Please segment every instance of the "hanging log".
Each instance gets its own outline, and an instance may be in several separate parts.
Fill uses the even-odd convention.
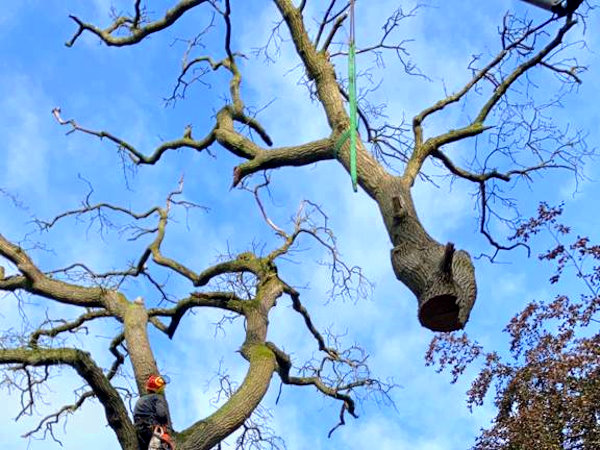
[[[396,277],[414,293],[418,301],[418,317],[421,324],[432,331],[452,331],[464,328],[476,298],[476,288],[473,265],[469,254],[463,250],[456,251],[453,243],[449,243],[444,246],[437,242],[426,233],[416,215],[408,189],[396,189],[397,195],[390,199],[388,212],[383,210],[394,247],[391,253],[392,264]]]

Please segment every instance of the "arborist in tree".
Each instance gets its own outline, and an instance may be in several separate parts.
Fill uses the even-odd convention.
[[[165,378],[159,375],[150,375],[146,383],[146,388],[147,394],[140,397],[134,408],[134,423],[136,428],[140,450],[157,449],[163,449],[174,450],[174,446],[171,440],[169,433],[171,430],[171,423],[168,405],[164,396],[164,392],[167,381]]]

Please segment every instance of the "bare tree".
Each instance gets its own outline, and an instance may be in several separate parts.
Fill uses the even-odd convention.
[[[343,263],[337,254],[334,238],[319,207],[304,202],[296,214],[292,231],[286,232],[265,215],[266,222],[276,230],[282,241],[281,245],[263,256],[248,252],[226,257],[222,262],[198,272],[163,254],[161,248],[173,208],[198,206],[177,197],[182,193],[182,185],[169,195],[164,207],[154,207],[141,213],[107,203],[91,204],[90,195],[79,209],[68,211],[48,221],[38,220],[38,226],[47,231],[66,218],[90,215],[109,227],[113,213],[131,218],[132,239],[154,236],[137,261],[124,270],[98,274],[81,262],[64,268],[42,272],[24,249],[0,236],[0,253],[20,273],[6,277],[3,268],[0,287],[3,291],[27,293],[81,308],[84,312],[75,321],[47,320],[31,333],[28,341],[14,340],[7,333],[0,342],[0,361],[11,374],[5,381],[23,392],[21,415],[31,411],[38,395],[36,389],[47,380],[50,368],[59,365],[71,366],[86,382],[91,390],[82,393],[75,404],[62,407],[55,413],[44,418],[30,434],[40,432],[52,434],[53,425],[65,414],[76,410],[87,398],[96,397],[104,406],[107,420],[124,449],[138,448],[136,433],[122,397],[110,382],[128,357],[132,365],[139,394],[145,393],[145,381],[150,374],[159,373],[147,329],[150,323],[172,340],[184,315],[193,308],[216,308],[229,315],[243,317],[245,322],[245,339],[239,351],[249,364],[245,379],[235,391],[225,375],[220,381],[227,400],[215,413],[176,435],[177,448],[211,449],[242,426],[244,430],[237,443],[259,448],[265,431],[256,434],[257,425],[251,414],[264,415],[258,408],[275,372],[284,384],[314,387],[324,395],[341,401],[340,422],[348,414],[356,416],[354,393],[362,390],[380,393],[384,398],[393,386],[373,378],[366,363],[367,356],[360,347],[339,348],[335,339],[328,339],[315,328],[308,310],[301,303],[299,292],[279,277],[275,260],[287,254],[301,236],[308,236],[325,247],[330,254],[333,277],[342,289],[349,289],[352,281],[364,282],[359,272]],[[316,348],[324,355],[299,367],[299,375],[294,375],[291,357],[272,342],[266,340],[270,312],[281,296],[287,296],[316,342]],[[122,324],[122,331],[115,336],[109,346],[116,360],[106,374],[87,353],[70,345],[65,335],[81,332],[90,322],[109,317]],[[120,289],[126,279],[145,277],[172,306],[147,308],[141,297],[129,301]],[[186,279],[193,289],[185,299],[171,299],[147,267],[151,262]],[[138,223],[156,219],[155,225],[149,228]],[[278,437],[265,438],[264,443],[274,446]],[[262,210],[258,190],[264,183],[252,190]],[[221,290],[204,290],[204,286]]]
[[[341,262],[325,214],[315,205],[305,202],[295,216],[293,229],[288,231],[271,221],[259,197],[260,187],[248,188],[252,175],[270,170],[332,160],[350,170],[350,145],[344,138],[351,124],[345,105],[349,95],[347,81],[340,70],[348,50],[339,43],[354,2],[331,0],[322,7],[313,27],[306,16],[309,1],[273,0],[280,17],[269,43],[258,53],[271,59],[283,36],[291,38],[309,95],[323,108],[330,133],[320,139],[291,146],[276,147],[269,134],[242,99],[240,61],[248,56],[234,45],[235,1],[181,0],[155,19],[144,1],[135,0],[130,13],[115,14],[111,23],[103,29],[72,14],[77,30],[66,46],[73,46],[84,33],[90,33],[110,47],[132,46],[173,25],[192,10],[203,9],[213,18],[198,35],[190,39],[169,102],[182,100],[192,85],[211,72],[223,73],[230,83],[226,104],[214,114],[214,125],[200,138],[194,137],[190,126],[179,136],[145,153],[117,135],[64,117],[59,107],[52,111],[56,121],[71,133],[83,133],[110,142],[137,166],[159,164],[166,152],[182,149],[227,151],[243,160],[233,168],[232,186],[250,189],[268,225],[281,239],[281,244],[263,255],[256,251],[230,255],[216,265],[200,270],[170,258],[161,251],[172,208],[198,206],[181,199],[182,185],[168,196],[165,204],[140,212],[110,203],[92,203],[89,195],[81,207],[37,223],[45,230],[68,218],[90,216],[107,226],[114,214],[129,218],[134,239],[152,239],[135,262],[123,270],[97,274],[83,262],[43,272],[24,247],[0,236],[0,254],[18,273],[0,277],[0,290],[26,293],[81,308],[83,314],[73,321],[44,323],[27,338],[6,335],[0,342],[0,362],[22,377],[10,379],[23,393],[23,412],[32,407],[37,387],[46,380],[49,368],[58,365],[72,366],[91,388],[75,403],[44,419],[38,428],[50,430],[63,413],[77,409],[88,397],[95,396],[105,408],[107,420],[125,450],[136,448],[135,432],[121,395],[110,382],[127,357],[132,365],[139,394],[144,392],[147,375],[158,371],[148,333],[149,323],[172,339],[183,316],[192,309],[210,307],[244,319],[246,336],[240,352],[249,364],[246,379],[235,389],[229,384],[222,385],[228,400],[215,413],[175,435],[179,449],[210,449],[237,430],[242,430],[241,442],[257,443],[253,423],[247,421],[266,393],[274,372],[284,384],[310,386],[341,402],[340,425],[347,414],[355,415],[355,392],[367,389],[386,395],[390,387],[370,375],[364,351],[358,347],[339,348],[318,331],[295,289],[278,275],[276,260],[289,252],[300,237],[313,238],[329,251],[334,282],[343,290],[361,272]],[[590,154],[581,133],[548,121],[547,112],[582,78],[569,35],[578,25],[579,15],[554,16],[538,23],[507,14],[500,28],[498,54],[473,58],[463,87],[416,114],[409,125],[388,122],[365,92],[359,99],[360,135],[356,148],[358,185],[376,202],[392,245],[391,260],[396,277],[418,298],[420,323],[433,331],[449,331],[464,328],[477,295],[474,268],[469,252],[435,241],[421,225],[410,192],[419,176],[427,177],[425,163],[437,161],[450,177],[470,182],[475,187],[481,232],[492,246],[492,260],[498,251],[511,249],[521,244],[504,244],[488,230],[491,217],[511,223],[493,208],[496,203],[511,205],[501,186],[519,179],[531,180],[533,173],[559,168],[578,174],[584,158]],[[267,338],[268,316],[280,297],[288,297],[315,339],[323,357],[300,366],[300,372],[295,374],[290,356]],[[88,322],[109,318],[117,319],[122,328],[109,347],[116,361],[106,374],[85,351],[62,345],[61,336],[83,329]],[[396,38],[403,21],[417,13],[418,7],[409,11],[398,7],[385,21],[380,38],[357,49],[357,54],[374,54],[379,61],[387,53],[397,55],[408,75],[424,76],[406,57],[406,42]],[[129,278],[146,278],[172,307],[146,307],[142,299],[130,300],[121,292],[120,285]],[[185,279],[193,289],[186,298],[172,300],[148,269],[150,262]],[[457,104],[468,105],[471,117],[457,128],[434,133],[427,129],[427,122]],[[535,79],[554,74],[555,98],[541,105],[534,101]],[[453,143],[471,140],[475,143],[471,162],[463,165],[452,159],[446,149]],[[201,44],[203,36],[221,26],[224,47],[207,51]],[[256,144],[255,135],[265,144]]]

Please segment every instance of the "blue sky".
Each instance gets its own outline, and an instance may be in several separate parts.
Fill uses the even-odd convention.
[[[209,21],[204,7],[184,17],[175,27],[130,48],[108,48],[86,34],[72,49],[63,46],[76,28],[67,16],[72,13],[95,23],[107,24],[109,7],[128,8],[130,1],[28,0],[5,5],[0,12],[0,188],[19,197],[20,206],[0,195],[0,233],[11,239],[44,242],[48,248],[30,252],[43,268],[51,269],[82,260],[99,271],[121,267],[139,254],[142,243],[128,243],[117,233],[97,234],[94,224],[66,221],[49,233],[29,235],[32,215],[45,219],[78,205],[87,192],[86,178],[93,185],[95,201],[113,201],[141,211],[160,203],[185,174],[185,197],[211,209],[179,215],[169,229],[165,251],[200,270],[228,250],[245,251],[255,240],[271,248],[278,243],[247,192],[229,189],[236,158],[215,147],[213,156],[184,151],[168,154],[159,165],[127,173],[128,189],[115,147],[79,133],[67,136],[49,112],[59,105],[65,118],[74,118],[84,126],[111,131],[149,153],[159,141],[179,137],[190,122],[197,137],[209,130],[211,114],[222,104],[227,78],[210,76],[210,87],[194,85],[185,100],[165,109],[162,99],[170,94],[185,47],[175,39],[189,37]],[[307,198],[322,205],[338,238],[341,252],[348,263],[361,265],[375,287],[370,298],[357,301],[327,301],[328,275],[315,261],[324,256],[319,248],[305,241],[307,251],[282,264],[281,273],[302,290],[303,301],[321,329],[329,327],[368,349],[373,372],[383,379],[391,377],[401,386],[393,394],[397,409],[366,402],[360,407],[360,420],[351,420],[328,440],[327,433],[337,420],[338,406],[309,389],[284,388],[278,405],[273,404],[280,384],[275,376],[264,404],[273,414],[272,426],[285,438],[289,449],[362,449],[376,444],[380,450],[438,450],[466,448],[494,414],[489,403],[471,413],[464,402],[469,376],[450,386],[448,377],[424,366],[423,355],[433,334],[418,325],[415,298],[395,279],[389,261],[390,245],[375,204],[363,193],[352,194],[349,178],[339,165],[331,162],[298,169],[285,169],[272,173],[272,200],[265,199],[270,216],[281,226],[287,226],[300,201]],[[375,100],[388,103],[387,115],[398,122],[417,113],[468,80],[465,68],[473,54],[489,54],[497,48],[496,29],[508,8],[540,20],[545,14],[515,0],[447,2],[433,0],[414,18],[406,21],[399,35],[415,40],[408,45],[412,58],[432,81],[405,76],[395,59],[389,56]],[[181,429],[213,410],[214,375],[221,364],[237,380],[244,376],[245,364],[235,351],[243,340],[241,320],[225,327],[226,334],[215,329],[219,314],[203,311],[186,319],[174,342],[152,332],[158,363],[172,377],[169,399],[176,428]],[[246,105],[258,108],[271,104],[258,116],[278,146],[324,137],[328,132],[321,109],[307,100],[290,44],[284,42],[277,63],[269,65],[251,56],[242,66]],[[502,327],[518,308],[529,300],[550,298],[555,291],[546,283],[550,269],[518,250],[501,256],[499,265],[480,258],[476,263],[479,297],[466,331],[486,345],[503,347]],[[420,181],[414,188],[415,205],[426,228],[439,242],[451,241],[475,254],[488,249],[478,232],[471,187],[464,183],[443,184],[438,188]],[[535,185],[517,185],[514,194],[525,217],[534,214],[538,200],[566,203],[566,220],[580,234],[598,238],[599,212],[594,206],[600,193],[598,163],[591,161],[585,171],[589,179],[575,186],[568,174],[550,174],[535,179]],[[599,146],[598,118],[600,37],[597,13],[590,15],[585,37],[588,49],[577,50],[581,63],[589,67],[577,92],[565,99],[564,108],[553,112],[555,121],[587,130],[589,147]],[[59,449],[58,444],[18,438],[44,415],[73,400],[72,390],[83,384],[69,369],[54,372],[44,399],[33,416],[14,423],[19,398],[14,391],[0,390],[5,406],[0,412],[0,443],[4,448]],[[91,401],[56,430],[66,449],[112,449],[117,445],[98,404]],[[275,16],[275,8],[265,0],[234,10],[234,48],[249,53],[267,41]],[[269,337],[299,359],[317,349],[287,301],[281,301],[272,317]],[[27,321],[12,295],[1,298],[0,329],[25,329],[43,318],[47,309],[55,316],[74,317],[77,311],[31,298],[24,307]],[[373,34],[399,1],[381,0],[376,8],[357,2],[357,39],[359,44],[377,39]],[[100,322],[75,343],[90,349],[101,363],[109,364],[108,343],[119,327],[112,321]],[[156,301],[156,292],[137,281],[126,286],[131,299],[141,294],[149,305]],[[459,106],[433,125],[434,129],[451,128],[467,114]],[[184,294],[189,286],[173,277],[169,282],[174,293]],[[469,155],[471,143],[452,148],[456,155]],[[173,4],[169,1],[155,1],[151,8],[158,12]],[[370,58],[358,58],[359,67],[372,66]],[[209,50],[211,42],[221,42],[218,33],[207,41]],[[506,230],[499,225],[492,228],[501,237]]]

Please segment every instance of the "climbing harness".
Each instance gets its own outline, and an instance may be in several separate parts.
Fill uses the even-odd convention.
[[[175,447],[170,436],[166,431],[164,427],[160,426],[155,426],[153,429],[153,434],[149,444],[148,450],[175,450]]]
[[[354,0],[350,0],[350,25],[349,42],[348,63],[349,93],[348,91],[349,103],[350,128],[341,135],[335,145],[334,152],[337,159],[341,147],[345,144],[346,140],[350,139],[350,173],[354,192],[357,192],[357,104],[356,81],[356,71],[355,58],[356,54],[355,39]]]

